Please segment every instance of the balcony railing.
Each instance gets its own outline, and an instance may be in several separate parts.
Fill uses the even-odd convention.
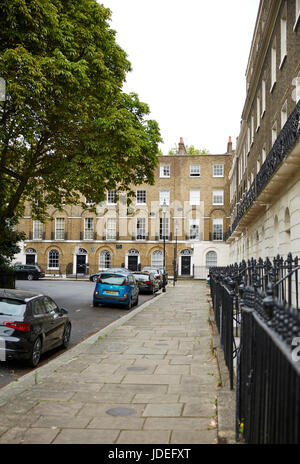
[[[254,201],[263,190],[273,175],[290,152],[300,137],[300,101],[299,101],[281,131],[261,168],[247,193],[241,202],[237,207],[237,213],[231,226],[225,234],[225,240],[227,240],[233,233],[243,216],[252,205]]]

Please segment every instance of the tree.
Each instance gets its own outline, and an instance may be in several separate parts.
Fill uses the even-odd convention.
[[[115,41],[115,32],[109,26],[111,12],[95,0],[2,0],[0,6],[0,76],[6,80],[7,99],[0,108],[0,239],[4,240],[8,231],[21,215],[26,201],[32,202],[33,217],[44,221],[48,205],[61,207],[62,197],[67,204],[78,204],[81,194],[96,204],[104,199],[107,190],[127,191],[132,195],[129,185],[154,181],[154,168],[157,162],[158,143],[162,141],[157,122],[149,118],[149,107],[140,101],[135,93],[127,94],[122,91],[122,86],[131,67],[126,54]]]

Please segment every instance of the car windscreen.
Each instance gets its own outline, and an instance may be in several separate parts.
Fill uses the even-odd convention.
[[[24,314],[26,307],[26,303],[23,302],[19,300],[6,298],[0,298],[0,317],[1,315],[12,316],[20,316]]]
[[[150,280],[150,276],[147,274],[133,274],[136,280],[139,281],[148,281]]]
[[[114,285],[124,285],[126,279],[124,276],[108,275],[102,275],[99,281],[101,284]]]

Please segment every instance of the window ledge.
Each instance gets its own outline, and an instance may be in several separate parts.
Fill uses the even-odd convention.
[[[264,109],[261,115],[261,119],[264,117],[265,113],[265,109]]]

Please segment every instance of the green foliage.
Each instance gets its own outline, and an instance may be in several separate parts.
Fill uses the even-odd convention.
[[[154,183],[154,168],[157,163],[158,144],[161,140],[159,128],[156,121],[149,119],[149,107],[140,101],[135,93],[127,95],[122,90],[122,86],[131,67],[126,54],[115,41],[115,32],[109,27],[110,11],[95,0],[3,0],[0,4],[0,76],[6,80],[7,100],[0,107],[0,228],[4,230],[7,220],[16,220],[22,215],[25,202],[32,201],[33,215],[38,219],[45,219],[46,208],[50,204],[60,208],[62,196],[67,204],[77,204],[81,194],[97,204],[104,199],[107,190],[129,191],[129,184]]]
[[[197,149],[192,145],[188,146],[187,144],[185,147],[188,155],[208,155],[210,154],[209,150],[205,149],[206,148],[201,149]],[[173,155],[178,154],[178,148],[175,146],[174,148],[170,149],[168,153],[169,155]]]

